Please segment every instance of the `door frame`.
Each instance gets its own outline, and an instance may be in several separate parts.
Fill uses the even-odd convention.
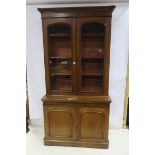
[[[77,57],[76,63],[77,61],[77,94],[80,95],[99,95],[95,93],[82,93],[80,92],[81,82],[81,48],[81,26],[86,23],[99,23],[104,24],[105,28],[104,46],[104,59],[103,76],[103,93],[100,95],[108,96],[109,80],[109,72],[110,52],[110,48],[111,30],[111,19],[107,17],[86,17],[82,18],[77,18],[76,21],[76,26],[77,24],[76,30],[77,34],[76,36],[77,42],[76,55],[77,53],[76,59]]]
[[[76,50],[75,43],[76,45],[75,39],[76,35],[75,37],[75,18],[56,18],[54,19],[42,19],[43,35],[44,52],[44,56],[45,70],[45,76],[46,90],[46,94],[49,95],[51,94],[51,82],[50,77],[49,60],[49,55],[48,38],[48,26],[54,24],[69,24],[71,25],[72,39],[71,37],[72,45],[72,74],[73,72],[72,77],[72,91],[71,93],[65,92],[61,93],[64,94],[76,94],[76,68],[74,64],[73,66],[73,62],[75,62],[75,48]],[[60,95],[60,92],[59,93]]]

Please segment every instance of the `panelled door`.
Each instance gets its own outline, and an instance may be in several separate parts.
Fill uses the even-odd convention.
[[[92,141],[101,142],[107,141],[108,129],[108,110],[102,107],[80,107],[78,108],[77,109],[77,125],[78,123],[77,130],[77,140],[83,141],[87,141],[92,142]]]
[[[44,106],[44,110],[45,126],[46,139],[50,138],[58,140],[75,140],[76,138],[76,109],[72,106],[54,105],[50,105],[52,106]]]
[[[109,113],[109,109],[108,107],[88,106],[65,106],[60,104],[58,105],[44,105],[44,115],[45,131],[46,139],[50,139],[51,138],[57,140],[72,140],[83,141],[94,142],[92,141],[99,142],[107,142],[108,138],[107,136],[108,134],[108,126],[109,124],[108,120]]]

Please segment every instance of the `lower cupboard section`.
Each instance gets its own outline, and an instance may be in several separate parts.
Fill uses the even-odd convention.
[[[90,105],[84,106],[74,106],[70,105],[52,104],[44,104],[44,116],[45,136],[44,141],[45,145],[52,145],[73,146],[89,147],[104,148],[108,148],[108,138],[109,118],[109,104],[107,104],[100,106],[88,106]]]

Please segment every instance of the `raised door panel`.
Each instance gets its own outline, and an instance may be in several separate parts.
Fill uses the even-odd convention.
[[[100,107],[80,107],[82,108],[78,108],[77,113],[77,125],[78,123],[77,132],[77,139],[81,141],[88,141],[93,142],[91,141],[100,142],[107,142],[108,124],[108,109],[107,109]]]
[[[76,82],[75,84],[76,78],[76,70],[75,65],[73,65],[75,61],[75,19],[73,18],[68,19],[66,18],[58,18],[53,19],[45,19],[43,20],[44,44],[45,62],[46,88],[47,94],[75,94],[76,92]]]
[[[46,138],[58,139],[65,140],[74,140],[76,136],[75,133],[76,127],[75,122],[76,124],[75,115],[75,109],[74,107],[54,106],[47,106],[43,109],[47,112],[45,112],[45,117],[46,121],[45,122],[45,126],[47,127],[48,131],[44,133],[46,133]]]

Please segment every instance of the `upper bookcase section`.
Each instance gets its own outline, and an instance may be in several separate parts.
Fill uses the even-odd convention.
[[[115,8],[115,6],[97,6],[95,7],[71,7],[55,8],[38,8],[39,13],[40,12],[43,19],[46,18],[51,18],[55,17],[53,18],[69,17],[94,17],[98,16],[99,18],[99,16],[103,17],[101,16],[108,17],[112,17],[112,13]]]

